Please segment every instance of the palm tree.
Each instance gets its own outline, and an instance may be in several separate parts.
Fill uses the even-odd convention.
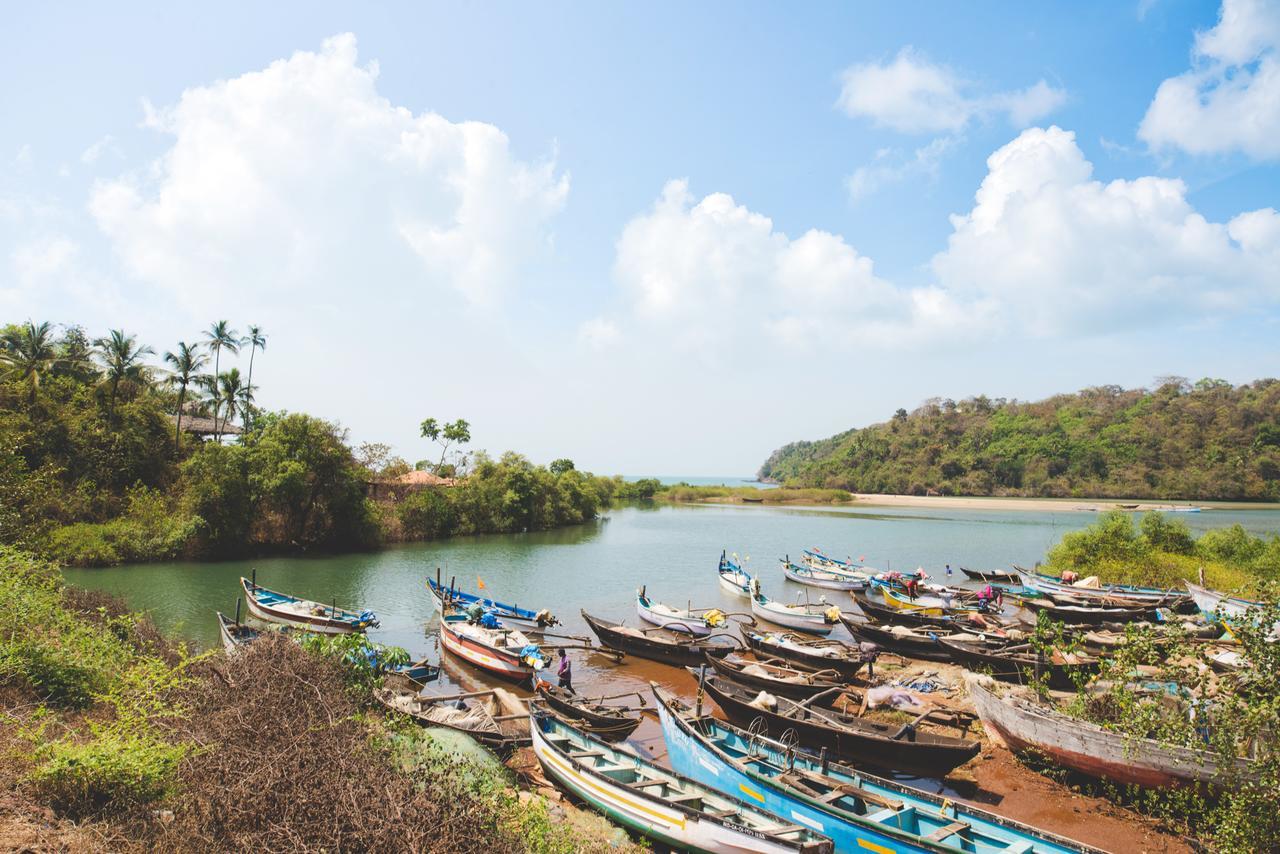
[[[49,372],[56,361],[56,352],[51,336],[52,330],[51,323],[43,322],[38,325],[29,320],[26,325],[8,330],[0,337],[0,365],[4,365],[6,374],[14,374],[28,385],[28,405],[35,404],[42,377]]]
[[[242,345],[247,345],[251,347],[251,354],[248,375],[245,390],[248,396],[248,400],[252,401],[252,392],[253,386],[252,381],[255,352],[260,349],[265,351],[266,337],[258,325],[250,325],[247,330],[248,334],[241,342]],[[248,431],[251,412],[249,407],[245,406],[242,410],[245,430]]]
[[[200,353],[197,345],[190,345],[184,342],[179,342],[177,352],[165,352],[163,359],[173,367],[169,380],[170,384],[179,388],[175,434],[175,456],[179,448],[182,414],[188,387],[198,379],[199,372],[207,363],[208,357]]]
[[[115,408],[119,387],[122,382],[144,384],[148,379],[148,368],[141,360],[144,356],[155,354],[150,346],[138,346],[134,335],[127,335],[121,330],[110,330],[107,337],[95,339],[93,343],[106,371],[107,381],[110,385],[109,418],[114,419]]]
[[[216,392],[214,400],[226,406],[222,425],[232,420],[241,408],[248,390],[243,384],[238,368],[232,367],[229,371],[218,376]]]
[[[223,349],[228,349],[232,354],[238,353],[241,341],[235,330],[231,329],[227,320],[221,320],[216,322],[204,333],[206,345],[213,351],[215,359],[213,398],[214,408],[215,434],[215,441],[220,442],[221,437],[218,431],[219,397],[216,386],[217,379],[220,375],[220,354]]]

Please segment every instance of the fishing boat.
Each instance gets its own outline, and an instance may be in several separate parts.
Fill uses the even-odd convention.
[[[993,583],[1018,583],[1020,579],[1019,574],[1015,571],[985,570],[972,570],[964,567],[960,567],[961,572],[971,580]]]
[[[1051,688],[1068,691],[1076,690],[1076,678],[1089,679],[1099,671],[1102,663],[1095,657],[1056,653],[1045,656],[1038,655],[1028,644],[997,647],[957,640],[939,638],[936,642],[950,654],[951,660],[970,669],[983,671],[1002,681],[1026,684],[1034,674],[1039,674]]]
[[[1248,775],[1248,763],[1238,758],[1233,767],[1215,752],[1168,745],[1149,739],[1126,736],[1061,713],[1051,706],[1034,702],[1012,690],[1003,688],[986,676],[966,673],[965,680],[973,705],[988,731],[1015,752],[1030,752],[1047,757],[1060,766],[1091,776],[1152,788],[1168,787],[1198,782],[1222,786]]]
[[[812,568],[834,570],[866,576],[873,574],[877,571],[870,568],[861,563],[850,560],[841,560],[825,555],[820,549],[803,550],[801,561]]]
[[[544,703],[559,716],[579,729],[608,741],[618,741],[627,738],[641,723],[640,709],[607,705],[602,701],[632,695],[628,694],[591,700],[540,679],[535,685],[535,689]],[[645,705],[644,697],[635,691],[634,696],[638,698],[641,706]]]
[[[912,598],[894,587],[873,579],[872,583],[881,596],[886,606],[895,610],[915,613],[927,616],[953,616],[963,613],[979,613],[981,609],[974,606],[974,596],[966,591],[962,593],[945,589],[936,595],[919,596]]]
[[[611,745],[560,720],[532,703],[529,726],[535,755],[549,779],[608,818],[644,836],[676,850],[722,854],[745,852],[801,852],[805,854],[829,854],[834,850],[831,841],[807,827],[782,820],[764,811]]]
[[[241,577],[240,581],[250,613],[258,619],[322,634],[339,634],[363,632],[368,628],[381,625],[371,610],[354,611],[324,604],[269,590],[256,584],[256,580]]]
[[[841,621],[853,637],[860,641],[873,643],[887,651],[916,659],[941,662],[953,661],[952,653],[939,645],[938,638],[988,644],[999,635],[975,632],[953,626],[912,627],[897,625],[877,625],[852,619],[842,615]],[[1002,644],[1008,642],[1002,638],[998,642]]]
[[[388,667],[384,672],[384,684],[390,687],[394,686],[412,690],[419,690],[427,684],[439,679],[441,668],[437,665],[431,664],[424,659],[420,661],[397,666]]]
[[[769,622],[797,630],[820,635],[828,635],[838,622],[839,612],[838,606],[826,604],[824,596],[817,605],[807,603],[790,605],[768,598],[760,589],[759,579],[752,579],[751,611],[753,615]]]
[[[220,637],[225,651],[229,654],[234,653],[258,638],[261,633],[256,629],[244,624],[239,621],[239,604],[237,600],[237,614],[234,622],[226,617],[221,611],[217,612]]]
[[[1184,582],[1199,611],[1207,618],[1213,620],[1223,619],[1236,620],[1248,618],[1251,612],[1258,614],[1263,607],[1263,603],[1230,596],[1190,582]]]
[[[934,626],[951,627],[967,622],[980,621],[994,625],[999,622],[994,615],[985,615],[966,612],[960,615],[932,615],[917,611],[897,610],[862,593],[854,593],[853,597],[858,607],[869,620],[884,624],[898,624],[912,626]]]
[[[722,587],[733,594],[749,597],[751,576],[743,570],[740,566],[729,559],[726,553],[722,551],[718,569],[719,580]]]
[[[821,693],[806,701],[796,701],[743,687],[717,676],[707,675],[700,684],[732,722],[745,726],[762,717],[768,730],[780,735],[794,728],[801,746],[816,750],[825,749],[833,755],[856,763],[937,776],[943,775],[977,755],[981,746],[977,741],[922,731],[916,726],[923,716],[908,724],[891,724],[867,720],[854,714],[813,707]]]
[[[1089,599],[1109,599],[1132,606],[1161,607],[1176,609],[1190,601],[1189,595],[1177,590],[1118,584],[1098,584],[1094,586],[1085,583],[1088,579],[1071,583],[1063,582],[1060,576],[1052,576],[1014,566],[1025,586],[1047,593],[1056,593]]]
[[[1157,619],[1156,607],[1110,607],[1102,605],[1062,605],[1046,599],[1018,597],[1021,605],[1034,613],[1046,613],[1055,620],[1071,625],[1101,625],[1107,623],[1124,623],[1140,621],[1153,621]]]
[[[856,575],[829,569],[820,569],[793,563],[788,557],[781,560],[783,573],[786,578],[804,585],[826,589],[849,591],[867,589],[868,577],[860,573]]]
[[[407,715],[421,725],[447,728],[464,733],[497,753],[504,753],[529,744],[531,740],[527,725],[528,712],[523,701],[502,688],[481,691],[438,695],[429,695],[386,687],[375,690],[374,696],[385,708]]]
[[[645,588],[641,587],[636,594],[636,610],[639,617],[648,623],[675,631],[697,636],[708,636],[715,629],[726,625],[727,619],[720,609],[679,609],[653,601],[647,597]]]
[[[794,666],[812,671],[833,670],[844,680],[851,681],[864,666],[865,662],[859,650],[840,640],[828,638],[811,638],[791,633],[761,632],[741,626],[740,632],[749,649],[760,657],[781,659]]]
[[[477,604],[506,622],[537,628],[545,628],[558,625],[560,621],[547,609],[534,610],[500,602],[474,594],[458,590],[452,586],[444,586],[439,579],[428,579],[427,583],[439,610],[442,614],[454,608],[465,611]]]
[[[592,616],[582,610],[581,615],[605,648],[680,667],[697,666],[702,663],[704,652],[714,655],[726,655],[733,650],[733,646],[704,638],[697,638],[660,628],[642,629]]]
[[[817,695],[845,687],[846,683],[833,669],[822,672],[811,672],[787,667],[774,661],[748,660],[736,654],[723,657],[708,656],[705,663],[721,676],[740,685],[791,699],[804,700]]]
[[[445,650],[479,668],[504,678],[518,681],[528,678],[548,665],[550,659],[518,629],[504,627],[495,619],[473,623],[465,614],[449,613],[441,617],[439,630],[441,643]]]
[[[832,839],[837,851],[906,852],[913,854],[942,854],[946,852],[982,852],[986,854],[1102,854],[1098,850],[965,804],[866,773],[722,721],[683,704],[670,693],[651,682],[670,764],[678,772],[724,792],[749,795],[753,802],[772,813],[806,825]]]

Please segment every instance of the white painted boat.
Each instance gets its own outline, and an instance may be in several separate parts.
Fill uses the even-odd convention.
[[[233,654],[239,652],[242,648],[258,638],[259,630],[239,622],[239,609],[237,604],[237,618],[234,622],[221,612],[217,612],[220,636],[226,654]]]
[[[637,591],[636,608],[638,616],[645,622],[674,631],[697,636],[708,636],[714,630],[727,624],[727,619],[719,609],[678,609],[665,604],[651,601],[642,588]]]
[[[839,607],[826,603],[825,597],[820,598],[819,603],[799,603],[792,605],[769,599],[761,590],[758,579],[752,579],[751,608],[753,615],[768,622],[813,634],[828,635],[839,622]]]
[[[718,569],[719,580],[721,587],[735,595],[750,597],[750,586],[751,576],[743,570],[741,566],[729,560],[726,554],[722,552]]]
[[[826,589],[848,591],[865,590],[870,580],[865,574],[831,569],[820,569],[791,562],[788,557],[781,560],[784,577],[803,585]]]
[[[256,581],[242,577],[240,581],[250,613],[261,620],[321,634],[342,634],[360,632],[379,625],[376,615],[369,610],[357,611],[317,602],[270,590],[257,585]]]
[[[463,614],[448,614],[440,619],[440,639],[445,650],[484,670],[507,679],[520,681],[546,667],[550,662],[548,657],[519,630],[500,626],[493,628],[470,622]]]
[[[1252,620],[1256,622],[1263,607],[1263,603],[1227,595],[1190,582],[1184,582],[1196,605],[1203,615],[1211,621],[1233,623]],[[1277,621],[1272,628],[1269,640],[1280,640],[1280,621]]]
[[[855,562],[851,559],[843,560],[833,558],[816,549],[802,551],[801,563],[816,569],[823,569],[857,573],[865,576],[869,576],[878,573],[878,569],[871,568],[860,562]]]

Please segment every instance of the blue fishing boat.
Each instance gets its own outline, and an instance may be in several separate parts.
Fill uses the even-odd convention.
[[[377,628],[380,624],[373,611],[338,608],[335,604],[326,604],[267,589],[256,585],[256,571],[254,579],[240,578],[241,584],[250,614],[261,620],[311,632],[323,634],[341,634],[363,632],[368,628]]]
[[[487,611],[492,612],[500,619],[533,627],[544,628],[560,624],[558,620],[547,608],[536,611],[501,602],[459,590],[452,586],[446,586],[438,579],[427,578],[427,583],[441,613],[453,608],[465,610],[478,603]]]
[[[720,585],[733,594],[747,597],[751,596],[750,585],[751,577],[740,565],[729,559],[726,552],[722,551],[718,569]]]
[[[804,549],[801,562],[816,569],[833,569],[848,572],[856,572],[862,574],[873,574],[879,571],[871,568],[862,563],[849,560],[842,560],[828,556],[818,549]]]
[[[784,819],[809,828],[833,840],[837,852],[875,852],[879,854],[959,852],[1022,854],[1075,854],[1100,850],[894,781],[867,774],[736,727],[688,708],[671,694],[652,683],[671,767],[679,774],[749,802]]]
[[[1078,582],[1063,581],[1062,577],[1045,574],[1014,565],[1021,578],[1023,585],[1043,593],[1069,596],[1080,599],[1099,600],[1111,600],[1116,604],[1129,604],[1175,608],[1190,604],[1190,595],[1177,590],[1112,583],[1092,587],[1080,586]]]

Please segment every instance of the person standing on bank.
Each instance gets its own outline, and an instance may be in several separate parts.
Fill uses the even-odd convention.
[[[572,694],[577,694],[572,685],[572,677],[571,664],[564,649],[559,649],[559,659],[558,674],[559,686],[567,690]]]

